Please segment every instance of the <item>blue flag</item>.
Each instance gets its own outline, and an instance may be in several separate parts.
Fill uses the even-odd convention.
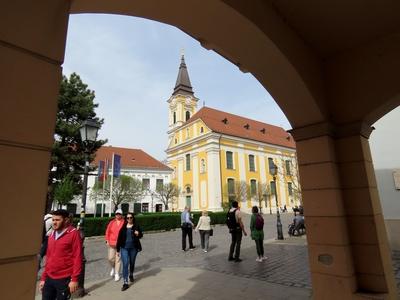
[[[120,176],[121,168],[121,156],[116,154],[114,154],[114,158],[113,167],[114,165],[113,175],[114,177],[118,177]]]

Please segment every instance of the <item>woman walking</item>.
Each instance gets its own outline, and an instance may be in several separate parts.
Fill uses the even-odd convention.
[[[135,266],[136,256],[142,249],[140,238],[144,237],[140,227],[136,223],[133,213],[128,213],[125,218],[125,222],[121,229],[119,233],[116,247],[118,252],[121,256],[123,267],[123,278],[124,282],[121,290],[124,291],[129,288],[128,277],[129,273],[129,281],[132,282],[134,281],[133,274]]]
[[[262,261],[267,259],[267,258],[264,254],[264,245],[263,247],[264,234],[263,230],[264,224],[264,220],[259,211],[257,206],[253,206],[252,211],[251,221],[250,222],[251,238],[255,241],[256,245],[257,255],[258,255],[256,261],[258,262],[262,262]]]
[[[209,244],[209,239],[211,228],[211,224],[210,226],[211,221],[207,211],[203,209],[202,215],[199,219],[198,223],[195,229],[196,233],[199,229],[200,233],[201,243],[202,250],[206,253],[208,252]]]

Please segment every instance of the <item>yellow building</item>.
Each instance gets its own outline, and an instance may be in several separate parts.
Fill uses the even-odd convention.
[[[213,211],[222,210],[230,201],[235,200],[239,201],[242,211],[250,211],[252,206],[256,205],[269,208],[276,209],[275,188],[274,178],[271,174],[271,168],[274,164],[279,168],[276,177],[276,191],[278,198],[278,206],[289,208],[300,204],[301,195],[298,180],[295,144],[291,136],[282,128],[203,106],[197,111],[198,100],[194,95],[183,55],[182,57],[175,88],[172,95],[168,100],[169,108],[169,142],[167,152],[167,165],[173,169],[172,182],[178,185],[181,192],[175,208],[181,211],[186,205],[195,210],[201,210],[205,209]]]

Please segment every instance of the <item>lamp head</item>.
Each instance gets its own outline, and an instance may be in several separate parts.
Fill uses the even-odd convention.
[[[92,142],[96,141],[97,137],[98,131],[100,127],[99,123],[92,119],[86,119],[82,124],[80,128],[80,133],[82,141],[83,142]]]

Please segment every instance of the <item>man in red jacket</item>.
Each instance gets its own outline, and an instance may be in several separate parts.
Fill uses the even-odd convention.
[[[53,232],[48,239],[48,247],[46,257],[46,264],[40,282],[39,287],[42,292],[42,300],[65,300],[70,298],[70,294],[75,292],[78,287],[78,278],[82,268],[82,244],[79,231],[68,223],[68,211],[60,209],[52,212],[52,220]]]

